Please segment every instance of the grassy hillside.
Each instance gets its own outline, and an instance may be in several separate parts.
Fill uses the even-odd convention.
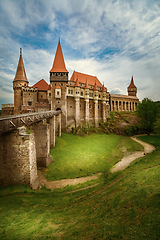
[[[109,172],[110,168],[117,162],[121,159],[126,152],[131,152],[135,150],[142,150],[143,148],[142,146],[129,138],[111,134],[109,135],[103,134],[105,133],[80,136],[66,133],[62,133],[62,137],[56,139],[56,147],[53,149],[51,149],[51,154],[54,160],[54,162],[47,167],[44,171],[42,171],[46,178],[50,181],[68,178],[72,178],[88,176],[100,172]]]
[[[133,239],[138,240],[145,239],[151,239],[155,240],[160,239],[160,182],[159,178],[160,166],[160,137],[156,136],[146,136],[140,139],[155,145],[158,148],[152,153],[147,155],[143,158],[139,159],[134,162],[124,171],[108,175],[102,174],[99,180],[92,180],[93,188],[81,188],[87,186],[87,183],[79,185],[51,191],[44,188],[43,189],[34,191],[25,186],[17,186],[7,187],[0,190],[0,239],[67,239],[81,239],[85,240],[98,239],[126,239]],[[79,188],[82,190],[74,192],[72,191]],[[56,147],[59,147],[58,142]]]

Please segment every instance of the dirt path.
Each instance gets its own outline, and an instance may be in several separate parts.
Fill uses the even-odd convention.
[[[96,175],[85,177],[73,179],[65,179],[57,181],[48,181],[40,171],[38,171],[38,175],[39,179],[41,185],[45,185],[46,187],[47,188],[53,190],[57,188],[62,188],[68,185],[74,185],[88,181],[92,180],[93,179],[97,179],[98,177],[101,173],[100,173]],[[138,151],[126,157],[123,157],[121,161],[114,165],[112,169],[111,170],[112,173],[120,170],[124,170],[127,166],[128,167],[131,162],[137,158],[145,156],[146,153],[151,153],[154,149],[155,151],[155,147],[151,145],[136,139],[136,137],[132,137],[130,138],[134,140],[141,144],[144,148],[144,151]],[[92,187],[91,185],[90,187]]]
[[[68,185],[74,185],[88,181],[92,180],[93,179],[97,179],[100,174],[100,173],[96,175],[86,177],[71,179],[65,179],[57,181],[47,181],[47,180],[42,173],[38,170],[38,174],[39,180],[41,184],[46,186],[46,188],[53,190],[57,188],[62,188]]]
[[[132,154],[126,157],[123,157],[121,161],[114,165],[111,170],[112,173],[115,172],[122,170],[123,170],[127,167],[128,167],[131,162],[136,159],[140,157],[141,157],[145,156],[146,153],[150,153],[155,150],[155,147],[154,146],[144,142],[137,139],[136,140],[136,136],[130,138],[137,142],[141,144],[144,148],[144,151],[139,151],[135,152]]]

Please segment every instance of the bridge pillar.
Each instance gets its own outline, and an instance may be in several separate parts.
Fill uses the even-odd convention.
[[[61,114],[60,114],[56,116],[56,135],[59,137],[61,137]]]
[[[54,148],[55,144],[55,114],[53,117],[49,119],[50,133],[50,148]]]
[[[16,184],[27,184],[28,186],[32,186],[32,188],[36,189],[39,187],[39,183],[38,179],[37,170],[36,153],[34,133],[28,134],[27,135],[27,131],[25,127],[20,127],[15,130],[10,132],[6,132],[6,133],[0,135],[0,171],[0,187]]]
[[[50,154],[50,129],[49,124],[43,121],[36,123],[33,125],[32,126],[33,132],[34,130],[35,139],[37,162],[37,166],[39,169],[44,168],[50,164],[53,160],[51,155]]]

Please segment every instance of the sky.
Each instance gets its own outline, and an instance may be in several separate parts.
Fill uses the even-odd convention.
[[[148,98],[156,101],[160,100],[160,0],[0,0],[0,105],[14,102],[13,83],[19,58],[20,47],[21,48],[26,72],[30,87],[41,79],[45,79],[49,84],[49,72],[52,66],[59,39],[60,38],[63,54],[70,78],[74,70],[80,72],[96,76],[105,86],[110,93],[127,94],[127,88],[133,75],[134,82],[138,89],[138,99]]]

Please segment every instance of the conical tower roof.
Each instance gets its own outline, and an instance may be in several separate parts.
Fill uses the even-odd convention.
[[[88,82],[87,78],[86,77],[86,81],[85,88],[88,89],[89,89]]]
[[[93,90],[96,90],[94,91],[98,90],[96,80],[95,81],[95,82]]]
[[[105,92],[106,90],[104,85],[103,83],[102,90],[103,91]]]
[[[68,72],[66,68],[64,59],[61,47],[60,41],[59,41],[56,52],[52,68],[50,71],[51,72]]]
[[[77,77],[75,85],[75,87],[79,87],[80,85],[79,84],[78,77]]]
[[[136,87],[133,80],[133,76],[132,76],[130,85],[127,87],[132,88],[136,88]]]
[[[15,81],[24,81],[28,82],[28,80],[26,74],[24,65],[22,55],[22,49],[20,49],[20,56],[17,68],[16,74],[14,80]]]

